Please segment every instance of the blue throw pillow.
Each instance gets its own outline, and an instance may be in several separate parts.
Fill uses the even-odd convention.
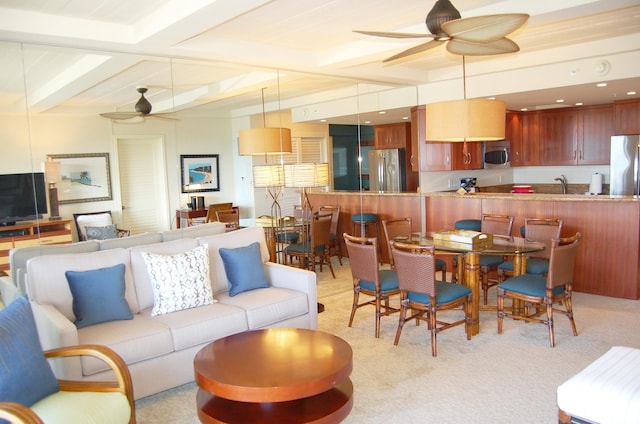
[[[23,295],[8,305],[0,312],[0,400],[20,403],[29,407],[38,401],[58,391],[59,385],[45,357],[39,339],[30,303]]]
[[[265,275],[260,250],[260,245],[257,241],[245,247],[235,248],[234,249],[220,248],[219,252],[224,264],[225,271],[228,279],[231,284],[229,295],[234,296],[245,291],[261,288],[270,287]]]
[[[124,264],[118,264],[114,266],[86,271],[66,271],[65,273],[73,298],[73,312],[76,318],[75,324],[77,328],[81,328],[100,323],[117,320],[132,320],[133,316],[125,298]]]

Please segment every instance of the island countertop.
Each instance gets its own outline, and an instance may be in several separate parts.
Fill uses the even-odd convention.
[[[318,192],[318,194],[326,194],[340,196],[353,196],[380,197],[391,197],[395,196],[404,197],[441,197],[487,199],[524,200],[551,201],[559,201],[563,202],[570,201],[589,202],[593,201],[618,202],[636,202],[640,203],[640,196],[624,196],[602,195],[570,194],[521,193],[485,192],[473,192],[462,195],[454,191],[426,192],[422,193],[412,192],[373,192],[365,191],[361,192],[357,191],[331,191],[327,192]]]

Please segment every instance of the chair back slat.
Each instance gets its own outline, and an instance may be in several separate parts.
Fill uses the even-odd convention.
[[[312,228],[312,235],[313,245],[315,249],[321,246],[328,247],[330,236],[330,231],[332,216],[331,214],[320,214],[314,218]]]
[[[405,236],[410,237],[412,233],[412,221],[411,217],[402,218],[382,221],[383,233],[384,233],[386,249],[389,257],[391,266],[395,266],[390,244],[397,236]]]
[[[514,218],[515,217],[507,215],[487,214],[483,214],[481,222],[481,232],[506,237],[510,237],[512,229]]]
[[[351,270],[354,281],[354,285],[357,285],[358,280],[373,282],[379,291],[380,285],[380,276],[378,264],[378,253],[377,238],[356,237],[344,233],[343,235],[348,252]]]
[[[319,207],[319,213],[322,214],[331,213],[331,221],[330,234],[335,235],[337,234],[338,223],[339,219],[340,211],[340,206],[332,206],[327,205]]]
[[[577,251],[581,236],[580,231],[573,236],[561,239],[553,239],[550,255],[549,270],[547,276],[547,288],[552,289],[555,287],[573,283],[575,262]]]
[[[434,246],[429,247],[410,244],[398,243],[392,241],[391,246],[392,253],[394,257],[400,290],[403,291],[427,294],[435,298],[437,294],[435,274],[435,267]]]

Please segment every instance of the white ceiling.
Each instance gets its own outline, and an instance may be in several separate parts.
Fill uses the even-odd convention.
[[[0,0],[0,41],[0,58],[0,111],[12,107],[26,86],[30,109],[42,113],[92,113],[133,110],[138,85],[150,86],[148,96],[156,111],[188,110],[192,113],[259,113],[263,87],[268,109],[298,108],[307,114],[309,105],[378,92],[394,92],[397,87],[418,86],[415,102],[449,96],[462,97],[462,59],[441,47],[397,63],[383,64],[381,60],[422,41],[368,37],[352,32],[356,29],[426,33],[424,19],[435,0],[393,2],[386,0],[117,0]],[[493,95],[507,102],[508,109],[556,107],[562,105],[606,103],[627,97],[627,91],[640,92],[640,0],[453,0],[463,18],[496,13],[529,13],[529,22],[510,36],[522,50],[510,55],[466,58],[467,96],[474,97]],[[347,112],[324,113],[330,122],[347,123],[372,119],[374,123],[397,121],[407,114],[407,103],[382,100],[379,94],[380,106],[365,106],[355,114]],[[384,117],[373,112],[392,107]],[[606,88],[595,88],[595,82],[607,81]]]

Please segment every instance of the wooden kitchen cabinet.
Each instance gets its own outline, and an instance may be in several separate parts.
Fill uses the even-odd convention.
[[[506,117],[505,140],[510,142],[510,163],[512,167],[523,166],[523,144],[522,113],[507,111]]]
[[[530,112],[522,114],[522,166],[535,166],[540,165],[540,154],[539,133],[540,127],[539,112]]]
[[[378,149],[407,148],[411,143],[410,139],[411,133],[410,123],[406,122],[401,123],[388,124],[380,125],[376,125],[374,128],[374,138],[375,148]]]
[[[613,105],[602,105],[582,108],[578,112],[578,157],[576,165],[606,165],[610,163],[610,142],[613,131]]]
[[[636,99],[631,100],[623,100],[614,102],[613,109],[614,107],[614,135],[629,135],[640,134],[640,100]]]
[[[462,170],[481,169],[483,168],[482,147],[482,142],[467,142],[466,144],[467,152],[464,152],[465,143],[458,142],[456,143],[450,143],[452,151],[452,170]]]
[[[577,146],[577,130],[578,112],[573,109],[570,110],[555,110],[543,111],[539,113],[539,127],[540,165],[558,166],[559,165],[576,165],[579,154]]]

